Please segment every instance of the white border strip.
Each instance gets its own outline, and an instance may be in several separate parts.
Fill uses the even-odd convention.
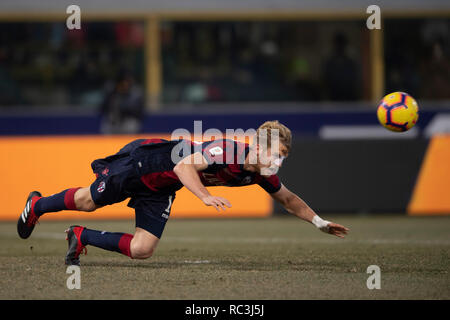
[[[417,137],[420,131],[416,128],[413,128],[408,131],[404,132],[393,132],[386,129],[379,125],[347,126],[349,125],[324,125],[319,130],[319,137],[324,140],[341,139],[412,139]]]

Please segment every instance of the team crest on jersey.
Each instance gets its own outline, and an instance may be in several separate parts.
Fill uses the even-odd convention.
[[[103,181],[101,182],[100,182],[97,188],[97,190],[100,194],[101,193],[105,190],[106,185],[104,181]]]

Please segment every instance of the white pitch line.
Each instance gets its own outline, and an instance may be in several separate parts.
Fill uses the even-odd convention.
[[[196,243],[203,242],[226,243],[246,243],[269,244],[276,244],[280,243],[293,244],[311,243],[330,244],[344,244],[348,243],[369,244],[406,244],[429,245],[450,245],[450,241],[442,240],[435,240],[423,239],[425,240],[412,239],[408,240],[404,239],[356,239],[356,240],[347,238],[345,239],[337,239],[333,238],[325,239],[306,239],[284,238],[275,237],[269,238],[257,238],[253,237],[251,238],[233,237],[235,238],[221,237],[202,238],[192,237],[173,237],[168,236],[161,241],[174,242],[187,242]]]
[[[189,264],[208,264],[211,262],[208,260],[184,260],[183,264],[184,263]]]
[[[219,237],[217,236],[205,237],[164,236],[160,241],[174,243],[236,243],[259,244],[308,244],[312,243],[327,244],[356,244],[395,245],[411,244],[418,245],[450,245],[450,240],[415,239],[380,239],[376,238],[358,239],[347,238],[345,239],[339,239],[328,236],[328,238],[318,239],[304,239],[280,237]],[[67,235],[63,232],[35,232],[31,238],[39,239],[60,240],[64,240]],[[15,238],[19,239],[17,234],[12,232],[2,232],[0,237]]]

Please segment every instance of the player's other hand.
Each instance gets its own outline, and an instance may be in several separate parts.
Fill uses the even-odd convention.
[[[202,199],[202,200],[206,206],[211,206],[215,207],[217,211],[224,210],[227,208],[225,207],[231,208],[231,206],[230,202],[226,199],[222,197],[214,196],[208,196]]]
[[[342,238],[344,238],[347,233],[348,233],[349,229],[339,224],[333,223],[334,222],[329,222],[326,227],[321,229],[321,230],[325,232],[336,236]]]

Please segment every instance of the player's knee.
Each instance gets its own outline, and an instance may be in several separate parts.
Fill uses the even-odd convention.
[[[91,203],[86,203],[84,206],[84,210],[82,211],[91,212],[95,211],[97,207],[96,206],[93,202],[89,202]]]
[[[137,243],[132,243],[130,248],[132,257],[134,259],[145,259],[149,258],[153,255],[154,249],[153,247],[145,244]]]
[[[97,208],[96,204],[94,203],[90,194],[90,189],[88,188],[81,188],[75,193],[74,198],[75,203],[78,210],[82,211],[91,212],[96,210]]]
[[[77,203],[77,207],[80,211],[91,212],[96,210],[97,208],[97,207],[94,202],[90,199],[84,199],[84,200]]]

